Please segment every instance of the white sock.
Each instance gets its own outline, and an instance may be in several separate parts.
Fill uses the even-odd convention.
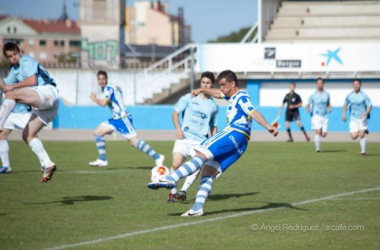
[[[319,151],[320,150],[321,136],[316,134],[314,139],[316,150],[317,151]]]
[[[195,181],[197,178],[200,171],[200,169],[198,170],[194,173],[186,178],[186,179],[184,183],[182,189],[181,187],[181,191],[183,191],[187,192],[187,191]]]
[[[42,142],[37,138],[33,138],[29,143],[29,145],[32,150],[37,156],[40,161],[41,165],[42,165],[45,167],[51,167],[53,164],[50,159],[47,153],[44,148]]]
[[[360,139],[361,153],[366,153],[366,138],[365,137]]]
[[[7,140],[0,140],[0,155],[3,168],[4,167],[10,167],[9,156],[9,146]]]
[[[176,187],[177,187],[178,182],[176,182],[175,185],[175,187],[171,189],[171,194],[176,194],[178,191]],[[172,166],[170,169],[170,174],[174,173],[175,171]]]
[[[14,108],[16,104],[15,100],[5,99],[1,107],[0,112],[0,127],[2,128],[9,115]]]

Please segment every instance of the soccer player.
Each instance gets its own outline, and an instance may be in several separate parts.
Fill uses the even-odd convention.
[[[54,81],[40,63],[30,56],[22,55],[18,46],[13,43],[8,43],[3,46],[3,53],[12,65],[9,75],[5,78],[5,82],[14,84],[6,84],[0,78],[0,88],[5,94],[5,99],[0,110],[0,131],[4,131],[4,125],[8,117],[17,104],[15,103],[22,103],[34,107],[34,111],[23,132],[23,140],[29,145],[31,149],[37,156],[42,166],[44,167],[43,176],[41,180],[42,183],[49,181],[52,177],[56,169],[56,165],[50,158],[44,148],[42,142],[38,139],[37,135],[44,125],[48,125],[55,117],[58,111],[59,102],[58,101],[58,91]]]
[[[175,106],[172,116],[173,121],[176,131],[176,139],[173,151],[173,156],[171,173],[172,173],[179,168],[187,157],[195,154],[194,147],[198,145],[207,138],[209,130],[212,136],[217,132],[218,105],[214,101],[209,95],[202,93],[193,98],[190,93],[182,97]],[[168,202],[173,203],[175,199],[186,200],[186,192],[194,182],[198,176],[200,169],[193,174],[187,177],[181,189],[177,195],[177,189],[173,188],[169,196]],[[214,84],[215,80],[213,73],[209,72],[204,72],[201,76],[200,84],[201,88],[212,88]],[[179,122],[179,115],[182,115],[182,126]]]
[[[321,142],[321,137],[325,138],[327,136],[328,124],[328,119],[327,115],[332,112],[331,111],[330,96],[328,92],[324,91],[324,81],[321,77],[316,80],[317,89],[310,97],[307,104],[306,108],[306,112],[309,113],[310,111],[310,106],[312,106],[311,119],[312,129],[316,130],[315,131],[315,136],[314,143],[315,141],[316,152],[320,152],[321,148],[320,146]]]
[[[11,173],[12,169],[10,165],[9,156],[9,145],[7,140],[9,136],[13,130],[24,129],[29,120],[31,116],[31,110],[30,106],[25,104],[17,103],[15,107],[5,122],[3,131],[0,134],[0,156],[2,164],[0,168],[0,174]],[[0,101],[2,96],[0,91]],[[9,84],[13,84],[15,83],[7,82]],[[3,79],[6,81],[8,79]]]
[[[345,123],[347,119],[346,116],[347,107],[350,106],[350,124],[349,124],[351,139],[356,140],[360,136],[361,155],[364,156],[366,155],[366,141],[365,134],[368,127],[367,120],[372,109],[372,104],[369,98],[361,89],[361,80],[357,79],[353,79],[353,91],[347,95],[343,108],[343,112],[342,119]]]
[[[236,74],[229,69],[220,73],[217,79],[221,89],[213,89],[201,88],[195,90],[191,93],[195,96],[201,93],[207,94],[213,97],[226,99],[229,103],[227,110],[227,127],[205,141],[195,148],[197,154],[189,161],[184,164],[173,173],[157,182],[152,182],[148,184],[148,188],[154,189],[163,188],[172,188],[178,180],[192,174],[205,165],[202,172],[202,176],[194,205],[191,209],[182,215],[183,217],[192,216],[201,216],[204,214],[203,209],[204,204],[212,188],[214,178],[224,172],[243,155],[247,147],[251,131],[251,123],[253,119],[276,137],[278,133],[276,128],[269,125],[265,119],[253,106],[247,93],[239,90]]]
[[[287,142],[293,142],[293,139],[291,133],[290,126],[290,122],[296,120],[296,123],[303,133],[307,142],[311,141],[310,140],[300,120],[299,109],[299,107],[302,107],[302,101],[300,96],[296,93],[295,92],[295,87],[296,87],[295,83],[290,83],[290,92],[285,96],[281,107],[278,116],[281,116],[285,103],[287,103],[286,116],[286,123],[285,123],[287,131],[289,138]]]
[[[153,158],[157,166],[163,164],[164,156],[157,153],[144,141],[138,139],[137,134],[132,124],[132,117],[124,104],[122,92],[120,88],[108,83],[108,76],[106,71],[98,71],[97,78],[98,83],[104,95],[103,99],[98,99],[95,92],[90,94],[90,99],[102,107],[108,106],[112,111],[114,117],[100,124],[96,129],[94,133],[97,148],[100,158],[88,164],[95,167],[106,167],[108,164],[105,147],[105,142],[104,135],[111,134],[116,130],[130,142],[130,144]]]

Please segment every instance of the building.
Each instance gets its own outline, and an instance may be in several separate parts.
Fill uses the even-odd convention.
[[[63,55],[67,55],[71,53],[77,53],[80,49],[81,42],[80,29],[77,23],[69,19],[61,20],[35,20],[27,19],[11,16],[0,16],[0,46],[2,46],[8,42],[13,42],[17,43],[24,54],[31,55],[43,64],[56,64],[59,62],[58,58]]]
[[[125,30],[125,40],[127,44],[144,45],[156,44],[162,46],[166,46],[181,47],[191,41],[191,27],[185,24],[183,16],[183,9],[179,7],[177,15],[172,15],[168,13],[169,6],[167,2],[163,3],[160,1],[155,2],[145,1],[135,1],[133,7],[126,7],[126,18],[127,24]]]

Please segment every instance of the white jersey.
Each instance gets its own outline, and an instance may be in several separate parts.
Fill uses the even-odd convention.
[[[122,90],[118,87],[115,86],[111,84],[107,84],[104,89],[102,89],[103,94],[104,92],[104,98],[108,100],[109,101],[108,106],[111,110],[113,114],[113,119],[117,119],[121,117],[125,117],[130,114],[129,113],[124,103]]]
[[[255,109],[250,100],[250,98],[245,91],[239,91],[230,97],[224,96],[222,92],[222,97],[227,100],[228,100],[229,104],[227,110],[227,127],[229,127],[244,134],[249,137],[251,133],[251,122],[252,124],[251,116]]]

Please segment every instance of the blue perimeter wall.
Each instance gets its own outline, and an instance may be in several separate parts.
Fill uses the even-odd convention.
[[[98,106],[82,107],[68,107],[61,100],[58,114],[53,123],[53,128],[66,129],[95,129],[101,122],[113,117],[108,107],[103,108]],[[130,106],[129,109],[133,117],[133,124],[137,130],[173,130],[172,117],[173,105],[151,105],[149,106]],[[344,123],[341,119],[342,115],[342,107],[333,107],[332,113],[329,116],[329,131],[349,131],[348,122]],[[371,118],[369,121],[369,130],[373,132],[380,132],[380,107],[374,107],[371,113]],[[280,107],[256,107],[270,123],[276,118]],[[226,106],[221,106],[219,110],[218,125],[218,129],[223,129],[226,124]],[[300,109],[301,120],[306,130],[311,130],[310,125],[310,115],[306,113],[305,108]],[[280,120],[281,128],[282,132],[285,128],[285,118],[283,114]],[[251,130],[264,130],[261,126],[254,122]],[[292,130],[299,130],[295,123],[291,123]]]

